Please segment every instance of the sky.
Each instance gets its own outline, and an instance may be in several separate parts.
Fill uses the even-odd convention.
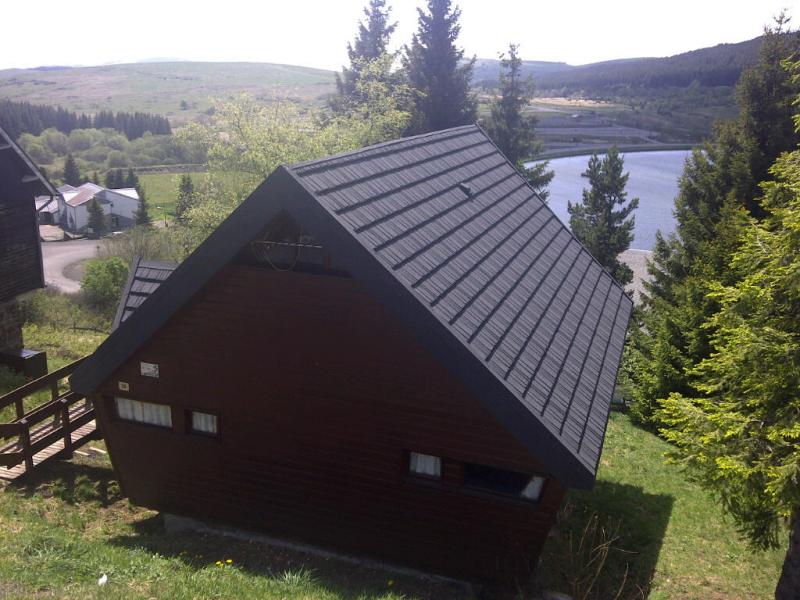
[[[163,58],[202,61],[255,61],[338,69],[347,62],[346,45],[354,36],[365,0],[226,0],[211,3],[200,0],[70,0],[40,0],[32,1],[0,0],[2,19],[13,27],[4,27],[0,42],[0,68],[23,68],[46,65],[93,65]],[[800,0],[460,0],[462,32],[458,42],[469,57],[494,58],[512,42],[520,44],[520,55],[527,60],[561,61],[574,64],[643,56],[667,56],[720,43],[744,41],[760,35],[765,25],[784,8],[800,24]],[[416,27],[416,7],[424,3],[420,0],[388,0],[398,25],[393,41],[396,48],[409,41]]]

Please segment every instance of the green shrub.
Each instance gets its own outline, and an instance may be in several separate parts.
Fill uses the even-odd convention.
[[[93,259],[87,264],[85,274],[80,287],[85,300],[90,305],[104,311],[113,310],[119,300],[122,288],[127,280],[128,272],[128,267],[124,260],[119,257],[115,257]]]

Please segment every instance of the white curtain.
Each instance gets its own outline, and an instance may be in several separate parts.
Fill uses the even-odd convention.
[[[213,434],[217,434],[217,419],[216,415],[200,412],[192,411],[192,430],[198,432]]]
[[[116,397],[116,403],[117,413],[119,418],[132,421],[160,426],[168,428],[172,428],[171,410],[169,406],[165,405],[138,401],[125,398]]]
[[[436,477],[441,477],[441,459],[436,456],[428,455],[419,453],[411,452],[410,457],[409,469],[411,473]]]
[[[541,477],[534,476],[522,491],[520,496],[533,500],[538,500],[541,494],[545,479]]]

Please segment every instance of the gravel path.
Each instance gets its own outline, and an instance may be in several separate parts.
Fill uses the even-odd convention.
[[[649,276],[647,272],[646,262],[652,255],[652,251],[631,249],[622,253],[620,257],[621,261],[628,265],[633,270],[634,276],[633,281],[630,285],[634,292],[633,297],[635,303],[639,303],[641,294],[644,290],[643,281],[649,280]]]
[[[66,293],[74,294],[80,290],[80,281],[69,278],[69,274],[75,275],[81,271],[74,268],[68,269],[69,266],[97,256],[98,240],[74,240],[72,241],[50,242],[41,242],[45,282],[48,287],[55,288]]]

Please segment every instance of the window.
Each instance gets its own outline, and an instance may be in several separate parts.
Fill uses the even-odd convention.
[[[214,435],[218,434],[217,416],[212,414],[195,411],[191,411],[191,428],[192,432]]]
[[[441,477],[441,457],[413,452],[411,452],[409,458],[409,471],[411,474],[437,478]]]
[[[466,463],[464,467],[464,482],[466,486],[491,492],[520,497],[534,501],[539,499],[544,485],[544,478],[518,472],[482,465]]]
[[[118,417],[125,420],[168,428],[172,428],[171,408],[166,405],[138,401],[119,397],[115,397],[116,407]]]

